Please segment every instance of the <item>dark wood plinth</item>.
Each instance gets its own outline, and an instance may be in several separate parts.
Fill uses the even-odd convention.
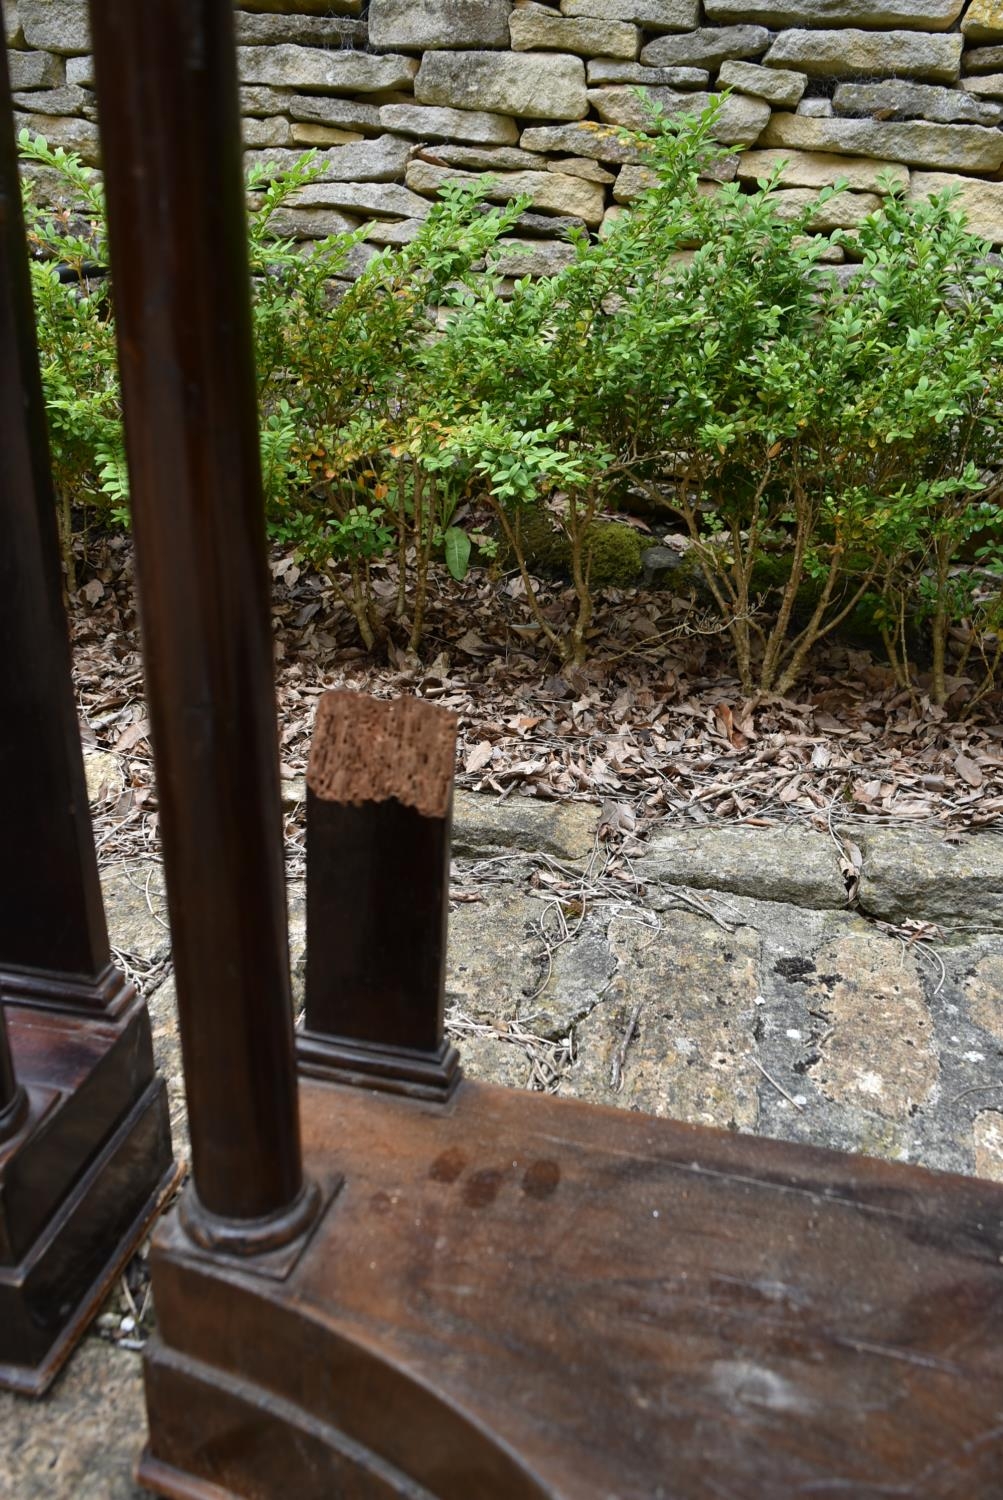
[[[436,1052],[366,1042],[304,1030],[296,1034],[297,1064],[301,1075],[387,1092],[398,1093],[414,1099],[444,1103],[451,1097],[462,1077],[459,1055],[454,1045],[444,1039]]]
[[[144,1002],[134,1001],[117,1021],[92,1021],[8,1004],[4,1006],[15,1069],[31,1106],[23,1128],[0,1148],[0,1385],[37,1396],[46,1390],[176,1182],[164,1085],[154,1074],[148,1014]]]
[[[446,1110],[386,1095],[305,1082],[301,1088],[305,1168],[318,1178],[335,1163],[346,1181],[285,1281],[218,1264],[187,1240],[174,1215],[159,1229],[152,1267],[161,1338],[146,1357],[151,1438],[138,1472],[144,1485],[167,1497],[400,1497],[447,1500],[610,1500],[790,1500],[793,1495],[998,1500],[1003,1482],[1003,1188],[988,1183],[463,1082]]]

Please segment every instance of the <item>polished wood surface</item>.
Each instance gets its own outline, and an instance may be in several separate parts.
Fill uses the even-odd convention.
[[[318,1172],[336,1141],[347,1184],[284,1283],[213,1264],[170,1221],[159,1234],[153,1258],[160,1341],[147,1362],[152,1435],[141,1477],[167,1496],[436,1496],[443,1500],[610,1500],[792,1500],[793,1496],[908,1497],[914,1500],[998,1500],[1003,1479],[1003,1186],[466,1082],[446,1110],[384,1095],[306,1082],[302,1085],[305,1159]]]
[[[250,1223],[281,1222],[291,1232],[309,1212],[302,1177],[296,1101],[270,621],[252,348],[232,6],[217,0],[104,0],[91,11],[144,648],[196,1189],[188,1210],[209,1237],[235,1221],[243,1244]]]
[[[444,709],[412,699],[390,702],[335,690],[320,700],[307,783],[307,952],[304,1026],[296,1041],[301,1072],[432,1099],[447,1099],[459,1080],[457,1051],[444,1037],[444,1004],[455,721]]]
[[[69,983],[57,1006],[86,1012],[114,1010],[129,1002],[121,976],[100,994],[98,980],[107,979],[110,957],[88,808],[63,605],[56,523],[16,157],[6,52],[0,58],[0,447],[3,469],[0,481],[0,692],[4,729],[0,737],[0,836],[2,852],[2,898],[0,902],[0,979],[23,984],[38,1004],[50,1003],[52,984]]]
[[[18,1083],[11,1054],[7,1025],[2,1006],[0,1006],[0,1145],[19,1130],[24,1118],[27,1107],[27,1097],[22,1086]]]

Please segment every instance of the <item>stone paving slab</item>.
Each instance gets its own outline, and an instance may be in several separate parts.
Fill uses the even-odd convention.
[[[837,845],[827,834],[800,826],[661,827],[608,877],[595,806],[457,795],[454,885],[460,897],[451,916],[446,1004],[467,1074],[518,1087],[551,1086],[562,1094],[702,1123],[1003,1179],[1003,838],[989,833],[949,842],[926,830],[877,828],[849,833],[863,855],[859,910],[848,910]],[[0,1450],[10,1457],[0,1479],[2,1500],[138,1500],[130,1472],[145,1431],[139,1358],[92,1332],[49,1397],[37,1405],[0,1394]],[[114,864],[102,873],[112,942],[148,993],[158,1063],[167,1080],[177,1150],[187,1152],[183,1086],[161,869],[154,860]],[[305,948],[304,885],[293,881],[289,894],[294,997],[301,1006]],[[933,943],[913,941],[905,920],[935,924]],[[115,781],[113,764],[93,771],[94,793]],[[302,800],[302,789],[289,785],[288,805]]]

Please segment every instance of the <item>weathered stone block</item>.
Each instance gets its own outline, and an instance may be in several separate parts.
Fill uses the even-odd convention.
[[[421,218],[427,217],[431,204],[427,200],[397,183],[360,182],[315,182],[297,191],[291,201],[292,206],[299,208],[337,208],[365,216]]]
[[[245,147],[281,147],[293,144],[293,140],[289,123],[283,116],[271,118],[245,118],[242,123],[242,136]]]
[[[978,48],[966,48],[962,60],[962,70],[964,75],[992,73],[1003,69],[1003,45]]]
[[[757,22],[773,28],[851,25],[875,29],[892,28],[940,31],[950,29],[964,8],[964,0],[705,0],[705,10],[710,19],[716,21],[744,20]]]
[[[520,143],[523,149],[534,152],[547,152],[566,151],[578,156],[616,163],[635,163],[644,160],[644,151],[624,143],[614,128],[591,121],[581,123],[553,126],[530,127],[522,132]]]
[[[416,59],[393,55],[378,56],[356,51],[327,51],[288,44],[271,47],[241,47],[237,49],[240,78],[245,83],[261,83],[279,87],[328,91],[333,93],[372,92],[402,87],[410,84],[418,70]]]
[[[593,228],[602,221],[606,195],[601,186],[581,179],[547,171],[518,171],[493,174],[488,196],[494,201],[504,202],[523,195],[527,196],[535,208],[578,217]],[[417,159],[409,164],[405,179],[408,188],[418,193],[433,194],[447,181],[476,182],[481,180],[477,175],[448,168],[441,168]]]
[[[32,136],[43,136],[51,148],[61,147],[65,150],[78,154],[86,165],[98,165],[100,158],[100,149],[97,125],[84,119],[38,114],[25,114],[14,111],[15,133],[27,128]]]
[[[290,93],[285,96],[287,101],[284,108],[291,120],[364,133],[373,130],[381,130],[380,106],[328,95],[306,95]]]
[[[11,87],[14,91],[58,88],[65,83],[65,64],[62,58],[45,51],[20,52],[13,51],[8,54]]]
[[[80,116],[84,114],[85,105],[90,102],[90,96],[79,88],[66,86],[59,89],[31,91],[23,93],[14,93],[13,100],[15,108],[49,116]]]
[[[422,227],[423,220],[413,218],[391,221],[373,221],[365,239],[376,244],[401,246],[412,242]]]
[[[827,118],[833,116],[834,110],[830,99],[814,97],[803,100],[797,105],[796,113],[817,118]]]
[[[780,32],[764,59],[768,66],[793,67],[813,77],[852,77],[862,75],[890,75],[931,79],[938,82],[955,82],[959,77],[963,39],[959,34],[947,35],[918,34],[902,30],[877,33],[852,28],[841,30],[793,30]]]
[[[775,149],[762,149],[739,154],[737,174],[741,181],[756,181],[772,177],[777,167],[781,167],[779,184],[789,187],[822,188],[844,180],[850,190],[872,193],[886,193],[891,185],[907,187],[911,178],[908,169],[899,163],[825,153]]]
[[[379,112],[380,121],[386,128],[426,141],[452,141],[488,145],[514,145],[518,142],[519,132],[515,121],[504,115],[485,112],[402,104],[383,105]]]
[[[239,45],[276,45],[290,43],[336,48],[345,45],[365,45],[367,38],[367,26],[364,21],[346,17],[311,16],[299,14],[254,14],[237,11],[235,17],[236,39]]]
[[[741,95],[734,95],[724,100],[714,128],[715,138],[722,144],[752,144],[757,140],[770,119],[770,107],[765,101]],[[588,91],[588,99],[604,122],[636,130],[645,130],[650,124],[650,114],[643,99],[631,88],[610,87]],[[701,93],[676,93],[670,90],[653,89],[647,91],[648,98],[659,106],[669,115],[700,114],[715,96]]]
[[[7,46],[11,48],[19,48],[25,45],[18,7],[18,0],[8,0],[3,8],[4,38]]]
[[[1003,0],[972,0],[960,27],[968,40],[975,43],[991,43],[1003,41]]]
[[[297,11],[301,13],[327,16],[333,13],[358,15],[361,10],[361,0],[294,0]],[[238,0],[239,10],[259,13],[287,13],[290,8],[290,0]]]
[[[625,22],[592,18],[578,19],[566,18],[547,7],[529,0],[513,11],[510,21],[511,45],[514,51],[554,50],[584,57],[604,57],[627,60],[636,60],[640,45],[640,32],[636,26]]]
[[[913,172],[908,195],[911,200],[922,201],[928,197],[951,189],[955,194],[954,207],[965,212],[971,232],[997,244],[1003,246],[1003,184],[938,172]]]
[[[290,136],[292,143],[303,147],[326,148],[345,145],[363,141],[365,138],[361,133],[336,127],[304,122],[293,122],[290,127]]]
[[[881,206],[881,197],[872,193],[847,192],[839,193],[818,205],[808,222],[809,231],[815,233],[827,233],[835,229],[849,229],[858,227],[867,216],[879,210]],[[805,187],[778,190],[771,199],[778,218],[787,221],[793,220],[818,202],[818,193]]]
[[[557,240],[526,240],[504,239],[497,242],[496,268],[502,275],[513,278],[550,276],[555,274],[572,263],[575,258],[574,248],[566,242]]]
[[[271,226],[275,233],[283,237],[300,240],[320,240],[329,236],[347,233],[358,227],[362,221],[354,215],[344,214],[329,208],[282,208],[272,216]]]
[[[615,179],[614,174],[599,166],[597,162],[584,157],[562,157],[546,162],[547,170],[565,173],[569,175],[581,177],[586,180],[604,184],[612,183]]]
[[[713,69],[728,59],[741,59],[760,56],[765,52],[769,43],[769,33],[761,26],[743,25],[723,28],[702,28],[685,35],[660,37],[646,45],[641,52],[641,62],[648,66],[677,66],[681,65],[704,66]]]
[[[539,170],[539,160],[534,154],[514,147],[493,147],[454,145],[439,145],[429,154],[434,155],[436,162],[447,166],[488,172],[505,171]]]
[[[93,57],[89,55],[69,57],[65,60],[66,75],[66,82],[71,85],[93,88],[95,83]]]
[[[860,888],[860,902],[871,916],[897,924],[906,918],[935,922],[946,929],[999,931],[1003,924],[1003,839],[992,835],[968,837],[950,846],[933,830],[910,830],[907,839],[901,830],[876,828],[855,834],[864,856]]]
[[[609,21],[619,20],[639,24],[649,31],[690,31],[700,25],[700,0],[561,0],[561,13],[570,17],[594,17]]]
[[[806,74],[737,60],[729,60],[721,65],[717,83],[720,88],[731,88],[764,100],[777,107],[791,109],[799,104],[808,82]]]
[[[907,82],[903,80],[890,80],[885,82],[870,84],[839,84],[834,92],[833,107],[837,116],[903,119],[923,119],[936,123],[972,123],[987,126],[998,125],[1003,117],[1003,107],[980,100],[962,90]]]
[[[401,179],[412,146],[410,142],[394,135],[385,134],[377,138],[359,141],[347,146],[328,150],[317,160],[323,175],[317,180],[325,182],[391,182]]]
[[[647,885],[656,882],[747,895],[761,900],[822,909],[846,907],[846,892],[832,843],[826,835],[794,826],[761,829],[711,826],[700,828],[660,827],[653,831],[647,851],[637,864]]]
[[[761,137],[760,145],[787,147],[810,151],[817,150],[903,162],[913,166],[971,171],[997,171],[1003,164],[1003,131],[972,125],[943,125],[917,121],[900,123],[842,119],[816,119],[792,114],[778,113],[773,115]]]
[[[501,113],[529,119],[578,120],[588,114],[584,64],[580,58],[558,54],[498,54],[490,52],[473,51],[459,53],[429,52],[423,57],[414,87],[418,103]]]
[[[89,19],[86,0],[19,0],[19,15],[25,42],[29,48],[39,48],[62,54],[82,54],[90,51]]]
[[[670,68],[650,68],[637,63],[600,58],[588,60],[587,66],[589,87],[615,83],[666,87],[680,89],[706,89],[710,80],[710,73],[707,69],[686,67]]]
[[[505,48],[509,45],[509,18],[512,0],[372,0],[368,16],[370,40],[375,48],[408,50]]]
[[[1003,98],[1003,72],[976,77],[966,78],[964,87],[967,93],[973,96],[995,98]]]

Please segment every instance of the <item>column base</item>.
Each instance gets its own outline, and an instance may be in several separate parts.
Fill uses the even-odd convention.
[[[136,1001],[116,1023],[94,1022],[13,1006],[5,1007],[13,1059],[31,1106],[20,1131],[0,1147],[0,1386],[37,1397],[48,1388],[177,1182],[180,1173],[172,1158],[166,1090],[154,1073],[148,1014],[144,1002]]]
[[[431,1102],[446,1103],[453,1095],[462,1077],[457,1049],[446,1040],[435,1053],[395,1047],[304,1030],[296,1033],[297,1067],[301,1075]]]

